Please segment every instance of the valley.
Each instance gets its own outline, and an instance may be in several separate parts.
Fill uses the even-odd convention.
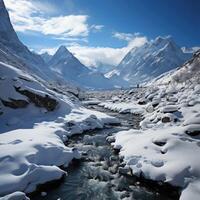
[[[146,181],[137,177],[133,176],[128,168],[124,168],[123,157],[119,156],[116,150],[113,149],[109,144],[109,139],[105,139],[113,135],[113,133],[132,128],[138,129],[141,119],[139,115],[125,114],[121,114],[107,110],[92,103],[93,105],[87,104],[87,108],[102,112],[119,119],[119,125],[108,125],[104,128],[100,130],[87,131],[84,135],[76,135],[69,139],[67,146],[78,149],[82,153],[82,157],[80,161],[75,160],[70,167],[65,170],[70,174],[56,187],[52,186],[41,187],[39,194],[31,196],[33,200],[35,199],[39,200],[45,198],[41,195],[41,191],[46,191],[45,199],[53,200],[54,199],[95,199],[101,200],[102,199],[127,199],[125,198],[134,199],[158,199],[163,200],[178,199],[179,195],[177,188],[174,188],[167,185],[159,186],[155,183]]]
[[[94,35],[101,35],[105,29],[111,31],[108,27],[103,25],[91,24],[90,16],[82,14],[82,11],[64,16],[62,12],[56,14],[52,2],[20,0],[0,0],[0,200],[88,200],[92,199],[103,200],[144,200],[148,199],[157,200],[196,200],[200,198],[200,162],[198,158],[200,151],[200,51],[198,44],[190,47],[180,46],[176,37],[168,36],[147,37],[140,33],[119,33],[112,30],[110,37],[106,35],[98,37],[95,43],[96,47],[90,46],[89,42]],[[105,40],[114,46],[97,46],[98,42]],[[31,39],[32,46],[26,46],[22,41],[29,43]],[[51,45],[51,50],[42,45],[47,44]],[[74,10],[73,4],[68,8]],[[47,9],[51,14],[46,16]],[[115,44],[117,38],[119,43]],[[123,46],[125,41],[127,46]]]

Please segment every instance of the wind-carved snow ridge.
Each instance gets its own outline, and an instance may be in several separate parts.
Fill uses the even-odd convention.
[[[200,68],[200,51],[197,51],[191,60],[185,63],[180,69],[173,71],[168,75],[162,77],[158,80],[156,80],[146,88],[135,90],[126,91],[117,97],[113,97],[112,104],[108,102],[99,104],[113,110],[120,111],[124,108],[124,101],[128,103],[125,110],[134,113],[138,108],[142,109],[143,119],[140,124],[141,129],[137,130],[122,131],[115,134],[115,140],[112,144],[114,148],[119,148],[127,167],[131,169],[133,174],[137,176],[143,176],[144,178],[166,183],[180,187],[181,191],[180,200],[199,199],[200,195],[200,162],[198,158],[200,151],[200,82],[199,78]]]

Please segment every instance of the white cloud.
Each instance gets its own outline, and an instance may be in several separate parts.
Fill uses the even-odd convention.
[[[110,65],[114,66],[118,65],[125,55],[133,48],[142,46],[143,44],[147,42],[147,38],[145,37],[136,37],[130,41],[129,42],[126,46],[121,48],[101,47],[81,46],[82,45],[71,43],[73,44],[66,44],[66,46],[81,62],[87,66],[98,66],[99,64]],[[42,53],[47,52],[53,55],[58,47],[56,48],[49,48],[43,49],[39,52]]]
[[[104,27],[104,25],[94,25],[90,26],[90,29],[94,31],[94,32],[101,31]]]
[[[125,33],[115,32],[113,33],[113,37],[118,39],[121,40],[130,41],[131,39],[132,37],[133,39],[133,34],[129,33]]]
[[[64,16],[54,17],[45,21],[45,22],[41,24],[41,30],[43,34],[48,35],[50,34],[55,35],[60,35],[68,37],[81,36],[87,36],[88,34],[88,27],[87,20],[88,16],[84,15],[71,15],[67,16]]]
[[[142,46],[143,44],[147,42],[147,38],[145,37],[135,37],[133,40],[129,41],[128,45],[124,47],[120,48],[102,47],[94,47],[75,45],[69,47],[69,49],[81,62],[87,66],[97,66],[100,64],[111,65],[115,66],[118,65],[125,55],[133,48]]]
[[[140,36],[140,33],[133,33],[135,34],[129,33],[115,32],[113,33],[113,37],[118,39],[121,40],[130,41],[134,39],[136,37]]]
[[[42,54],[46,52],[51,55],[53,55],[56,51],[58,48],[59,47],[54,47],[52,48],[44,48],[38,51],[39,54]],[[33,51],[38,52],[36,50]]]
[[[87,43],[87,37],[90,31],[100,31],[105,26],[101,25],[88,25],[88,15],[76,15],[58,16],[50,17],[48,13],[54,13],[56,10],[51,4],[40,1],[40,3],[35,0],[4,0],[6,5],[9,10],[10,17],[15,29],[15,30],[26,33],[29,31],[39,32],[43,34],[52,36],[57,39],[65,41],[70,42],[70,44],[65,43],[69,50],[83,63],[88,66],[98,66],[99,64],[112,65],[117,65],[127,53],[131,49],[143,45],[147,41],[146,37],[141,36],[137,34],[123,33],[115,32],[112,37],[127,41],[127,45],[121,48],[101,47],[94,47],[73,43],[76,42],[82,42]],[[39,52],[44,52],[46,51],[52,54],[56,51],[57,47],[55,48],[44,48]]]
[[[16,31],[22,32],[31,31],[39,32],[45,35],[49,35],[67,37],[86,37],[89,31],[89,27],[87,22],[88,16],[86,15],[69,15],[65,16],[47,17],[49,13],[53,12],[54,8],[51,4],[45,4],[36,2],[38,1],[28,0],[5,0],[6,7],[8,8],[12,23]]]

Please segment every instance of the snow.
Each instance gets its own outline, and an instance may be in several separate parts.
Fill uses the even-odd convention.
[[[66,173],[57,166],[68,166],[69,163],[75,156],[72,150],[66,147],[62,142],[59,137],[54,134],[54,129],[41,126],[39,126],[32,129],[20,129],[0,134],[1,145],[0,148],[1,153],[0,154],[1,162],[0,166],[1,170],[0,177],[1,181],[0,186],[0,194],[3,195],[17,191],[22,191],[26,193],[31,192],[35,190],[37,185],[40,184],[57,179],[59,179]]]
[[[1,198],[0,196],[0,200],[30,200],[30,198],[28,198],[25,194],[25,193],[17,191],[18,192],[15,192],[11,194],[5,196]]]
[[[8,195],[0,199],[28,199],[24,194],[32,192],[41,184],[59,179],[64,175],[67,175],[66,171],[60,168],[62,166],[67,167],[73,158],[80,159],[81,155],[77,150],[69,148],[64,144],[72,134],[80,134],[85,131],[97,128],[103,128],[108,123],[120,123],[114,118],[98,112],[88,110],[83,107],[76,96],[78,96],[80,91],[77,87],[73,86],[51,71],[45,64],[41,57],[32,52],[20,42],[10,22],[8,13],[2,1],[0,1],[1,6],[0,11],[1,20],[0,25],[0,92],[0,164],[0,196]],[[89,70],[80,63],[64,46],[59,51],[52,59],[57,59],[56,62],[63,61],[64,67],[67,65],[67,74],[69,69],[73,70],[73,66],[68,66],[70,59],[76,60],[75,65],[78,63],[74,70],[79,69],[88,72]],[[57,65],[58,71],[62,69]],[[78,75],[71,73],[72,77]],[[48,82],[51,80],[55,82]],[[101,78],[101,81],[105,79]]]
[[[17,35],[14,30],[10,21],[8,13],[2,1],[0,8],[0,15],[1,19],[0,24],[0,61],[24,70],[28,72],[33,74],[38,79],[42,79],[49,82],[53,82],[57,84],[69,84],[81,87],[82,88],[95,88],[100,89],[109,88],[113,88],[114,86],[110,80],[104,77],[104,75],[98,72],[94,72],[90,70],[85,66],[71,53],[67,50],[65,46],[61,46],[58,50],[53,56],[46,55],[39,55],[31,51],[18,39]]]
[[[47,63],[51,60],[52,56],[53,55],[51,55],[46,52],[44,53],[42,53],[41,56],[45,62],[46,63]]]
[[[0,117],[0,172],[0,196],[6,195],[17,191],[21,191],[27,193],[34,191],[39,184],[43,184],[47,182],[59,179],[67,172],[58,167],[63,166],[67,167],[73,158],[80,159],[80,153],[75,149],[71,149],[64,145],[64,144],[72,134],[80,134],[85,131],[97,128],[103,128],[105,124],[114,123],[119,123],[118,120],[105,114],[88,110],[82,106],[78,100],[71,102],[69,93],[58,93],[46,87],[40,82],[28,73],[22,70],[7,64],[0,62],[1,71],[0,80],[0,100],[1,98],[0,107],[1,114]],[[37,105],[33,99],[27,97],[14,88],[17,87],[21,90],[31,91],[34,96],[38,95],[41,99],[47,97],[54,99],[57,103],[56,107],[51,111],[45,108],[44,104]],[[13,108],[3,104],[1,100],[10,102],[12,100],[22,100],[27,102],[27,106]],[[13,196],[4,197],[7,199],[18,198],[17,196],[24,198],[22,193],[14,193]]]
[[[111,79],[119,79],[122,85],[123,81],[120,80],[125,80],[129,82],[129,85],[135,85],[139,83],[143,83],[152,79],[162,74],[178,67],[193,55],[190,53],[184,53],[179,46],[175,43],[171,37],[158,37],[154,40],[146,43],[141,47],[133,48],[124,58],[117,67],[110,72],[105,75]]]
[[[168,105],[164,107],[161,109],[161,112],[166,113],[176,112],[178,110],[177,106],[172,105]]]
[[[143,119],[140,123],[140,130],[133,129],[116,133],[113,137],[107,139],[115,149],[120,147],[120,155],[123,156],[127,167],[131,169],[133,174],[137,176],[143,176],[147,179],[164,182],[181,188],[180,200],[193,199],[199,199],[200,193],[200,163],[198,156],[200,153],[200,145],[199,141],[200,135],[200,104],[199,79],[197,75],[199,72],[199,53],[197,52],[192,59],[185,64],[180,69],[173,71],[170,83],[166,83],[165,79],[169,79],[168,75],[160,78],[160,80],[155,81],[153,85],[149,84],[145,92],[141,91],[146,108],[143,113]],[[180,75],[180,71],[184,71],[184,76],[181,82],[174,81],[173,74]],[[137,103],[137,98],[131,97],[133,106]],[[156,99],[159,99],[156,106],[153,106],[149,108]],[[112,105],[113,108],[118,106],[118,101],[116,105]],[[184,77],[188,77],[188,73],[190,78],[183,79]],[[142,107],[144,110],[144,105],[137,105]]]
[[[0,195],[2,200],[12,200],[29,199],[25,194],[35,191],[38,185],[59,179],[68,174],[62,167],[67,167],[72,160],[82,158],[77,149],[69,148],[65,144],[69,137],[75,134],[81,134],[88,130],[102,128],[107,124],[120,122],[115,118],[99,112],[86,109],[82,105],[99,105],[117,112],[139,114],[143,116],[139,130],[132,129],[127,131],[119,132],[107,139],[115,149],[119,150],[124,159],[127,168],[131,168],[133,174],[138,176],[142,174],[145,178],[169,183],[182,188],[180,200],[198,199],[200,195],[200,162],[198,158],[200,151],[200,75],[199,71],[200,51],[196,52],[191,60],[187,62],[180,68],[166,73],[152,81],[147,88],[139,91],[133,90],[116,95],[111,100],[102,102],[96,99],[81,104],[77,97],[80,91],[76,86],[72,86],[69,82],[89,88],[107,89],[114,87],[114,83],[100,73],[92,71],[86,67],[62,45],[49,62],[50,69],[44,62],[40,56],[32,52],[20,42],[10,22],[9,16],[2,0],[0,0],[0,92]],[[114,82],[126,84],[126,80],[138,82],[150,79],[178,66],[186,60],[190,54],[184,54],[171,38],[159,38],[139,48],[131,50],[124,59],[118,68],[107,74],[110,78],[114,77]],[[129,73],[134,71],[133,66],[141,69],[134,74]],[[42,196],[47,195],[43,191]],[[68,84],[63,86],[62,83]]]
[[[0,161],[1,159],[0,167],[0,195],[4,195],[18,190],[27,193],[34,191],[37,185],[61,178],[66,172],[60,169],[59,166],[67,166],[73,158],[80,159],[80,154],[76,151],[65,146],[63,142],[67,141],[68,137],[74,134],[80,134],[87,130],[98,128],[103,128],[104,124],[115,123],[119,123],[116,119],[105,114],[93,111],[90,111],[84,108],[74,109],[64,117],[60,117],[53,121],[45,121],[35,124],[33,128],[29,129],[17,129],[0,134]]]
[[[195,53],[198,49],[199,51],[200,47],[183,47],[181,48],[184,53]]]
[[[140,106],[135,102],[119,102],[115,103],[111,102],[103,102],[98,105],[101,106],[110,110],[119,112],[120,113],[127,113],[138,114],[142,114],[144,111],[144,107]]]
[[[91,70],[82,64],[73,54],[69,52],[65,46],[60,46],[49,62],[50,68],[57,76],[64,80],[69,81],[74,84],[78,85],[79,87],[97,89],[105,89],[112,88],[114,87],[111,81],[102,74],[98,72],[95,72]]]
[[[96,99],[91,99],[89,100],[85,101],[87,100],[81,102],[83,103],[81,104],[86,105],[97,105],[101,103],[102,102]]]

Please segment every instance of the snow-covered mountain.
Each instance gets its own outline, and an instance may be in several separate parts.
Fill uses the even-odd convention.
[[[87,73],[89,73],[90,70],[79,61],[73,54],[69,52],[65,46],[61,46],[56,52],[51,59],[48,64],[50,66],[51,70],[63,77],[64,77],[64,79],[73,81],[77,81],[79,75]]]
[[[99,72],[105,74],[109,72],[115,68],[115,66],[107,64],[106,65],[103,63],[98,63],[98,65],[96,66],[90,66],[89,68],[93,71]]]
[[[143,82],[148,81],[158,76],[179,66],[185,62],[185,61],[191,57],[191,54],[187,53],[184,53],[181,49],[174,41],[171,37],[157,37],[155,40],[145,43],[142,47],[134,48],[128,53],[117,67],[106,75],[108,77],[111,79],[123,79],[127,81],[132,85]]]
[[[42,71],[45,64],[42,58],[38,55],[32,52],[24,45],[22,43],[18,38],[17,34],[16,34],[10,21],[10,19],[7,11],[4,4],[3,0],[0,0],[0,52],[0,57],[1,61],[2,61],[9,64],[15,64],[17,67],[26,69],[35,73],[40,76],[47,78],[48,76],[45,75]]]
[[[99,72],[95,72],[88,68],[84,65],[70,52],[68,50],[65,46],[61,46],[56,52],[48,63],[48,64],[50,68],[60,79],[71,82],[72,83],[81,87],[89,88],[94,89],[109,89],[113,87],[114,87],[111,81],[107,78],[101,73]]]
[[[157,85],[170,84],[171,82],[182,83],[186,83],[190,84],[192,83],[193,85],[198,84],[200,83],[200,50],[197,50],[193,55],[191,59],[184,63],[183,65],[176,69],[170,71],[155,79],[154,79],[146,85]]]
[[[30,199],[23,193],[29,193],[37,189],[37,186],[53,180],[57,180],[66,175],[66,171],[58,167],[63,166],[67,167],[73,158],[80,158],[80,153],[76,150],[68,147],[64,144],[71,135],[85,132],[83,131],[99,128],[103,128],[105,123],[106,124],[119,122],[113,118],[101,113],[83,108],[77,97],[80,91],[77,88],[75,96],[74,92],[68,90],[69,85],[60,85],[49,82],[49,78],[57,78],[56,74],[52,72],[44,62],[41,57],[32,52],[20,42],[12,26],[7,12],[4,5],[3,0],[0,0],[0,142],[0,199]],[[1,197],[10,193],[12,196]]]
[[[11,65],[30,73],[35,76],[42,81],[53,82],[70,85],[75,84],[73,85],[90,88],[95,88],[100,89],[109,88],[113,87],[110,80],[104,77],[101,73],[95,72],[95,73],[90,70],[85,66],[71,53],[63,46],[60,47],[53,57],[47,54],[43,54],[42,56],[30,51],[19,39],[11,24],[9,16],[4,4],[3,0],[0,0],[0,61],[7,64]]]
[[[49,54],[46,52],[39,55],[43,58],[43,60],[46,62],[44,63],[48,63],[51,59],[52,57],[53,56]]]

